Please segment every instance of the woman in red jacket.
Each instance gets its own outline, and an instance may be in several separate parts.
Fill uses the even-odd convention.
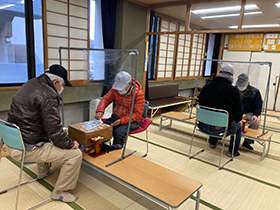
[[[109,91],[101,100],[96,110],[95,118],[98,120],[102,118],[105,110],[108,105],[115,101],[116,105],[110,118],[107,119],[104,123],[108,124],[113,126],[113,145],[112,149],[121,148],[124,144],[127,132],[130,115],[133,98],[133,90],[134,84],[136,81],[135,93],[135,97],[132,116],[130,128],[130,132],[140,127],[140,124],[145,104],[145,100],[143,91],[141,86],[139,82],[133,79],[130,74],[124,71],[120,71],[115,77],[115,81],[112,87]]]

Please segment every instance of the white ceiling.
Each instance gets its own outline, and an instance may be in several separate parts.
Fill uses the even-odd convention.
[[[249,16],[244,16],[243,25],[268,24],[280,24],[280,8],[276,7],[274,3],[280,2],[280,0],[247,0],[245,5],[252,4],[256,4],[260,9],[244,11],[247,12],[262,11],[262,14],[251,15]],[[201,15],[202,16],[221,14],[226,14],[239,13],[238,11],[236,12],[226,12],[206,14],[197,14],[191,13],[191,26],[197,29],[229,29],[228,26],[233,25],[238,25],[239,16],[233,17],[228,17],[209,19],[201,19]],[[155,3],[158,6],[162,3],[169,4],[179,3],[183,3],[185,1],[179,0],[136,0],[136,1],[152,8],[156,12],[164,14],[175,18],[184,21],[186,16],[186,5],[168,6],[163,7],[154,7]],[[236,6],[241,5],[241,0],[233,1],[218,1],[212,0],[198,3],[193,3],[190,10],[204,9],[222,7]],[[191,2],[198,2],[202,0],[194,0]],[[192,0],[186,0],[185,2],[189,2]]]

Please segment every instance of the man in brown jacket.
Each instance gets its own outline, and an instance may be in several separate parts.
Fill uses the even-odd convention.
[[[60,96],[65,86],[72,86],[67,77],[67,72],[65,68],[56,64],[49,67],[45,73],[36,78],[32,79],[25,83],[13,97],[11,106],[8,115],[8,121],[13,123],[19,126],[21,131],[26,150],[25,162],[36,162],[38,170],[38,179],[43,179],[52,173],[49,163],[54,162],[62,163],[62,167],[53,191],[50,197],[55,200],[60,200],[64,202],[73,202],[77,200],[77,196],[71,194],[67,191],[75,188],[79,175],[82,159],[82,154],[79,149],[79,143],[70,139],[63,129],[59,113]],[[8,154],[16,160],[20,162],[22,151],[6,147]]]

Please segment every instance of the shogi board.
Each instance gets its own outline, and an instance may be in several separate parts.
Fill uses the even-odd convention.
[[[75,140],[84,146],[87,147],[94,145],[95,141],[99,140],[101,142],[109,140],[112,138],[112,133],[113,129],[112,126],[106,124],[96,120],[91,120],[93,121],[90,121],[74,124],[68,126],[68,133],[69,137],[73,140]]]

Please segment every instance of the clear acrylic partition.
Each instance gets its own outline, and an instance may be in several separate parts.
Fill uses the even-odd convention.
[[[265,130],[266,112],[267,112],[268,100],[269,92],[272,87],[269,86],[270,82],[271,74],[271,69],[272,63],[270,62],[255,62],[233,61],[220,60],[210,59],[202,59],[201,58],[199,71],[202,71],[202,67],[205,62],[211,63],[214,62],[218,63],[219,69],[225,66],[231,66],[234,70],[234,77],[233,75],[234,80],[232,85],[236,86],[235,85],[239,75],[243,73],[247,74],[251,85],[259,89],[261,93],[263,101],[263,109],[265,113],[264,119],[263,132],[263,134]],[[196,91],[198,78],[197,76],[196,86],[194,92],[195,93]],[[195,103],[192,103],[191,113],[192,115],[192,111],[193,105]]]
[[[116,74],[121,71],[125,71],[129,73],[134,80],[137,80],[137,68],[138,50],[119,50],[83,48],[76,48],[60,47],[59,52],[60,64],[64,66],[68,71],[68,78],[74,86],[78,83],[79,89],[79,94],[86,94],[86,91],[83,91],[83,88],[87,85],[95,83],[103,83],[103,87],[95,86],[94,90],[94,94],[101,97],[105,89],[109,90],[112,85],[113,85]],[[133,110],[134,102],[135,95],[133,93],[133,101],[130,113],[130,117],[127,135],[126,138],[127,139],[130,127],[131,119]],[[124,157],[124,153],[126,148],[126,140],[123,147],[122,159],[137,151],[135,151],[125,156]],[[64,105],[62,102],[62,119],[64,125]],[[63,59],[64,55],[68,55],[69,59]],[[135,90],[135,82],[133,89]],[[82,95],[79,96],[83,99]]]

